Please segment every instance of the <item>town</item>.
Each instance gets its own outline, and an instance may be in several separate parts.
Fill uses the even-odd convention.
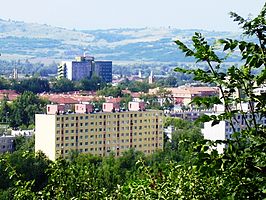
[[[206,113],[214,112],[213,108],[206,109],[190,104],[195,97],[209,97],[218,95],[218,87],[182,85],[178,87],[157,87],[156,82],[156,78],[152,73],[146,78],[142,77],[141,73],[130,80],[126,80],[132,84],[136,84],[135,88],[123,87],[124,76],[121,83],[117,80],[112,82],[112,61],[94,61],[94,57],[90,56],[79,56],[73,61],[62,61],[58,68],[58,74],[55,83],[43,78],[33,77],[29,77],[19,78],[18,70],[14,70],[13,80],[17,82],[18,88],[25,82],[31,82],[28,88],[23,89],[31,91],[31,87],[37,87],[38,93],[33,88],[32,92],[36,94],[39,99],[45,101],[42,109],[44,115],[40,114],[35,114],[35,121],[30,124],[13,124],[9,118],[12,112],[1,110],[6,113],[2,120],[5,127],[1,140],[1,152],[14,151],[15,147],[14,141],[16,136],[21,135],[29,138],[35,133],[35,151],[50,152],[45,154],[54,160],[57,151],[63,152],[62,156],[65,156],[70,150],[99,155],[106,155],[112,151],[117,155],[125,149],[134,148],[145,153],[150,153],[163,148],[163,138],[166,131],[168,139],[172,137],[169,131],[170,127],[163,128],[163,121],[165,116],[178,118],[191,121],[195,121],[200,116]],[[2,101],[2,105],[7,105],[18,98],[23,90],[18,91],[9,89],[0,90]],[[73,90],[75,87],[63,88],[67,87],[67,83],[74,85],[74,81],[95,81],[90,84],[85,85],[84,89],[98,89],[96,90]],[[69,124],[68,119],[81,117],[85,119],[91,119],[91,117],[81,115],[81,113],[90,113],[96,119],[79,122],[80,121],[74,121]],[[107,140],[105,134],[111,130],[118,137],[113,140]],[[92,120],[99,119],[104,119],[122,116],[116,121],[107,121],[95,122]],[[56,124],[57,118],[62,115],[69,116],[62,124]],[[156,114],[157,119],[154,118],[147,120],[148,113]],[[86,144],[87,148],[78,148],[79,144]],[[128,111],[144,112],[140,114],[133,114]],[[96,130],[89,128],[96,122]],[[129,115],[132,116],[127,120],[120,120]],[[63,144],[71,138],[73,138],[71,143]],[[54,124],[60,129],[53,128],[49,125]],[[66,81],[60,86],[58,86],[60,81]],[[150,144],[147,145],[147,141],[155,141]],[[99,151],[92,144],[97,144]],[[77,129],[67,130],[71,127],[75,127]],[[58,115],[55,119],[51,114]],[[54,93],[52,87],[57,87]],[[79,110],[83,105],[85,106],[83,110]],[[55,122],[50,122],[53,117]],[[123,126],[119,130],[119,124]],[[53,138],[57,138],[57,144]],[[73,135],[66,136],[71,132]],[[60,148],[67,148],[65,151]],[[134,105],[134,109],[129,106]],[[34,130],[29,128],[34,126]],[[57,131],[61,134],[57,136]],[[46,89],[50,87],[50,91]],[[8,128],[9,122],[11,126]],[[124,124],[128,124],[124,128]],[[53,155],[49,154],[53,151]],[[62,154],[59,153],[56,157]],[[110,132],[108,135],[110,139]]]
[[[243,17],[227,8],[233,2],[188,2],[177,3],[171,0],[150,3],[137,1],[125,3],[94,1],[88,3],[82,0],[75,4],[65,1],[21,3],[11,0],[4,3],[0,8],[2,16],[9,17],[4,8],[11,13],[18,7],[16,13],[23,12],[30,15],[31,22],[18,21],[10,19],[0,19],[0,199],[52,199],[122,199],[265,199],[266,177],[265,157],[266,151],[265,129],[266,125],[266,77],[265,73],[266,59],[266,3],[258,14]],[[219,28],[230,28],[219,17],[219,13],[226,11],[237,25],[238,31],[226,31]],[[126,19],[126,24],[138,26],[149,23],[149,27],[140,28],[128,27],[115,28],[114,24]],[[250,9],[260,3],[254,2],[250,3],[236,0],[235,7],[242,11],[238,4]],[[43,20],[50,18],[53,25],[41,24],[39,15],[45,16]],[[189,25],[190,29],[175,28],[176,21],[185,27]],[[85,22],[85,29],[80,25]],[[94,28],[87,30],[88,25]],[[63,28],[64,23],[69,28]],[[32,15],[34,9],[37,14]],[[152,28],[154,21],[156,27]]]

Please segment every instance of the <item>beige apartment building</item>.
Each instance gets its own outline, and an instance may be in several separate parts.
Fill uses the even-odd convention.
[[[64,105],[47,105],[47,114],[36,114],[35,150],[36,152],[40,150],[46,154],[52,161],[59,157],[67,157],[72,150],[84,153],[89,153],[94,155],[105,156],[112,152],[117,156],[122,155],[124,151],[126,151],[131,148],[144,152],[146,154],[150,154],[163,147],[163,112],[159,110],[145,110],[144,102],[129,102],[129,111],[120,111],[118,104],[114,103],[103,103],[103,111],[99,112],[94,112],[92,106],[88,104],[75,104],[75,112],[71,113],[64,112]]]

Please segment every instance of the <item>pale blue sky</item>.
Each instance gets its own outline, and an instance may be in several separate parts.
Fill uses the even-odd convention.
[[[169,26],[183,29],[192,28],[214,30],[228,30],[233,31],[237,30],[237,25],[229,18],[228,13],[232,11],[236,12],[243,16],[248,16],[249,13],[256,15],[265,3],[265,0],[129,0],[41,0],[1,0],[0,9],[0,18],[29,22],[34,22],[68,28],[85,29],[96,29],[134,27],[167,27]]]

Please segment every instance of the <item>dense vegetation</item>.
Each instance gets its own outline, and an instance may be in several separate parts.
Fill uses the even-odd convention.
[[[22,93],[26,91],[29,91],[35,93],[35,94],[45,92],[66,92],[79,90],[94,91],[104,88],[106,85],[106,83],[96,76],[93,76],[91,79],[85,78],[79,81],[71,81],[65,78],[57,79],[52,79],[50,80],[37,77],[25,78],[21,80],[11,79],[7,79],[1,78],[0,81],[0,89],[10,89],[15,90],[20,93]]]
[[[35,114],[38,113],[42,113],[45,111],[46,105],[48,102],[45,100],[41,99],[37,96],[31,92],[27,91],[21,95],[16,98],[13,102],[9,103],[7,97],[3,97],[5,98],[1,101],[0,108],[0,121],[9,125],[10,127],[17,128],[19,127],[23,129],[30,128],[30,129],[34,128],[35,118]]]
[[[177,119],[172,119],[168,118],[165,123],[167,125],[172,125],[176,128],[176,132],[174,132],[172,141],[166,140],[166,147],[164,151],[159,151],[150,156],[146,156],[142,153],[131,149],[124,153],[122,157],[117,158],[112,155],[108,157],[100,157],[72,152],[68,160],[60,159],[54,162],[50,161],[41,153],[34,154],[34,138],[30,139],[23,137],[18,137],[15,141],[16,151],[10,154],[8,153],[0,156],[0,174],[1,178],[0,193],[0,199],[70,199],[74,197],[77,199],[101,199],[107,196],[116,195],[117,185],[121,185],[128,184],[137,177],[142,177],[143,173],[138,167],[143,162],[144,166],[150,168],[158,173],[167,169],[168,161],[182,162],[192,159],[193,144],[202,140],[199,125]],[[180,142],[185,139],[187,144]],[[141,160],[139,164],[135,164]]]
[[[245,35],[256,37],[257,43],[227,39],[218,41],[227,55],[220,57],[215,53],[217,43],[209,44],[202,35],[197,33],[192,37],[193,49],[189,48],[179,40],[175,41],[179,48],[188,56],[192,56],[199,62],[206,62],[210,69],[206,71],[201,69],[187,70],[178,68],[175,70],[193,74],[196,80],[217,85],[221,89],[222,99],[216,99],[216,103],[224,102],[226,112],[220,115],[205,116],[202,120],[211,121],[215,124],[222,120],[227,120],[233,129],[238,122],[233,117],[239,112],[248,125],[246,129],[239,132],[235,131],[231,140],[213,142],[200,139],[191,126],[166,119],[166,123],[176,126],[181,125],[177,129],[177,136],[173,137],[172,143],[166,143],[164,151],[156,153],[149,157],[145,157],[141,154],[132,150],[119,158],[109,157],[101,158],[85,155],[78,155],[74,153],[70,160],[59,159],[54,162],[47,161],[42,154],[21,153],[15,160],[16,154],[3,154],[0,161],[1,177],[2,199],[120,199],[264,199],[266,195],[266,143],[265,126],[256,122],[259,117],[266,117],[265,110],[266,101],[265,94],[258,96],[254,95],[253,90],[255,86],[262,86],[265,82],[266,46],[266,4],[257,18],[246,20],[234,13],[230,13],[243,29]],[[220,69],[221,65],[227,57],[235,53],[240,54],[244,64],[240,66],[231,66],[225,73]],[[224,143],[227,147],[222,154],[218,154],[216,150],[210,150],[210,146],[214,146],[218,143]],[[232,105],[247,102],[250,108],[248,112]],[[241,95],[235,99],[234,93],[241,90]],[[261,73],[255,75],[252,69],[260,69]],[[203,99],[202,103],[208,107],[209,102]]]
[[[129,81],[127,78],[116,86],[111,87],[111,84],[106,84],[101,78],[97,76],[93,76],[89,79],[85,78],[79,81],[72,81],[68,79],[64,78],[56,79],[50,79],[50,80],[34,76],[34,77],[22,79],[23,80],[10,79],[0,78],[0,89],[11,89],[15,90],[20,93],[22,93],[25,91],[30,91],[36,94],[44,92],[53,92],[57,93],[75,91],[80,90],[89,91],[93,91],[102,90],[98,92],[101,95],[119,97],[117,96],[121,96],[121,90],[127,89],[133,92],[148,92],[149,88],[160,87],[171,87],[178,86],[178,83],[180,83],[176,77],[170,76],[166,78],[161,78],[157,80],[155,84],[148,84],[147,80],[139,81]]]

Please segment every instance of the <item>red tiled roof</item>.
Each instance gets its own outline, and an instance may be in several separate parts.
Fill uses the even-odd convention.
[[[14,90],[7,90],[3,89],[5,90],[0,90],[0,94],[19,94]]]
[[[141,94],[142,93],[137,92],[133,92],[132,94],[131,92],[131,96],[134,98],[140,98]]]
[[[108,98],[107,97],[106,102],[111,103],[120,103],[121,99],[122,98],[119,97],[115,98]]]

